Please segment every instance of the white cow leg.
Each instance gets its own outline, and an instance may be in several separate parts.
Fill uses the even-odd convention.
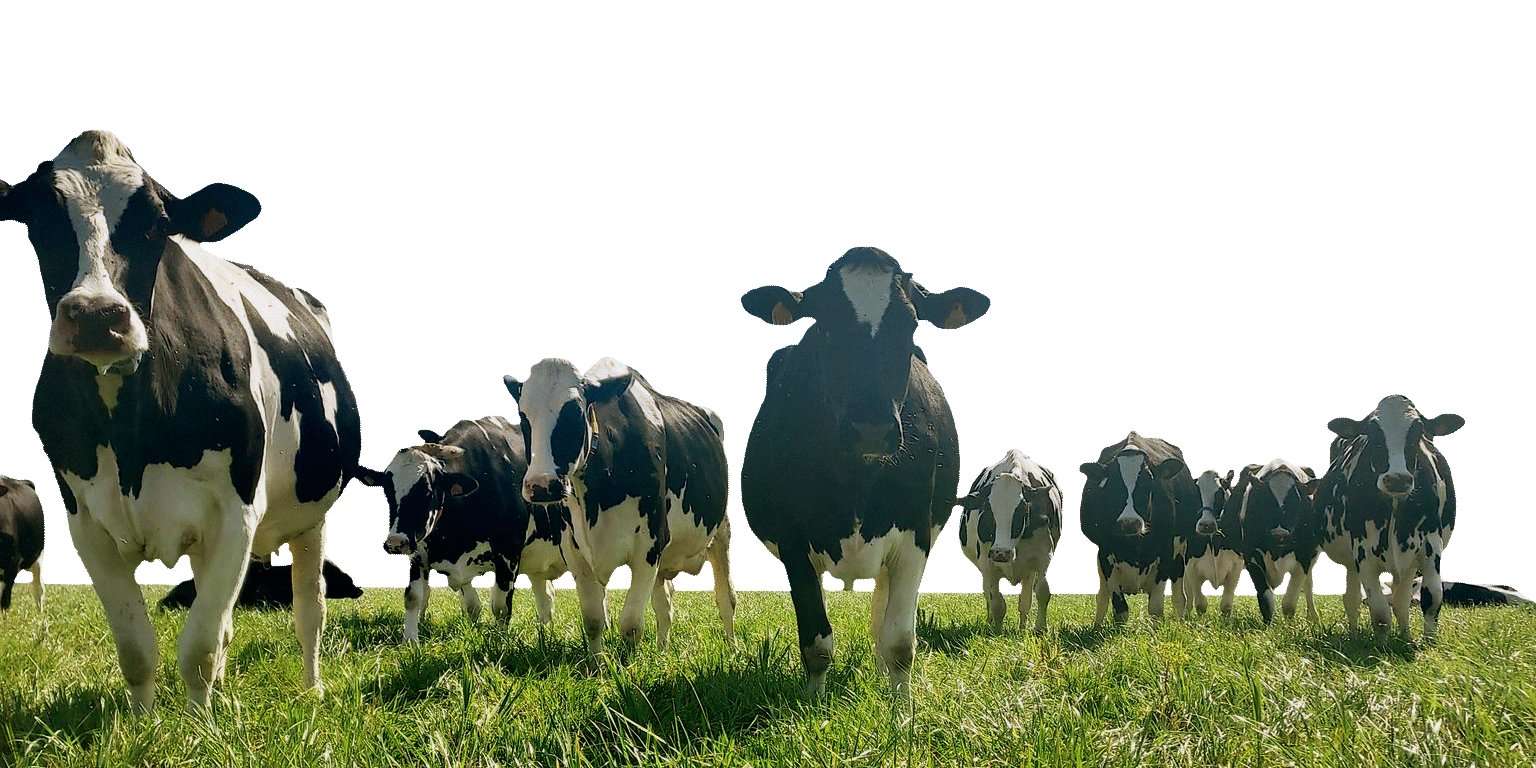
[[[883,565],[877,572],[874,585],[871,592],[871,614],[870,633],[871,641],[876,649],[875,659],[878,669],[883,673],[887,673],[886,662],[879,652],[879,642],[885,622],[889,600],[889,573]]]
[[[1095,617],[1093,626],[1097,629],[1101,627],[1107,614],[1111,598],[1111,589],[1106,579],[1100,570],[1099,577],[1099,590],[1097,596]]]
[[[155,679],[159,658],[156,636],[147,616],[142,593],[134,574],[137,563],[127,563],[119,553],[111,536],[90,518],[83,507],[69,517],[70,534],[75,547],[91,579],[114,637],[119,663],[126,682],[132,707],[139,712],[153,711],[155,704]]]
[[[478,592],[471,582],[467,581],[460,584],[450,584],[450,587],[459,593],[459,601],[462,609],[472,623],[478,623],[482,611],[482,607]]]
[[[493,581],[490,590],[491,611],[493,623],[504,629],[508,625],[510,618],[510,604],[511,596],[514,590],[511,584],[505,591],[498,582]]]
[[[1360,576],[1366,602],[1369,607],[1376,643],[1384,643],[1392,621],[1392,611],[1387,599],[1383,593],[1380,581],[1380,567],[1369,561],[1362,566]]]
[[[1309,570],[1303,574],[1303,587],[1307,609],[1309,622],[1313,625],[1319,624],[1319,617],[1316,610],[1314,600],[1314,585],[1312,572]]]
[[[1000,591],[1000,575],[995,567],[990,562],[984,561],[982,575],[983,591],[987,607],[989,624],[994,632],[1001,632],[1006,612],[1006,602]]]
[[[1181,586],[1179,580],[1173,580],[1169,584],[1174,615],[1176,619],[1183,620],[1188,617],[1188,601],[1187,596],[1184,590]],[[1160,586],[1157,592],[1161,593],[1162,590]]]
[[[1031,609],[1037,580],[1044,580],[1032,571],[1021,580],[1021,590],[1016,604],[1020,630],[1027,629],[1027,619]]]
[[[420,621],[428,606],[430,598],[430,570],[420,567],[413,562],[411,569],[411,578],[404,592],[404,608],[405,612],[403,642],[408,645],[415,645],[419,643],[419,627]]]
[[[44,586],[41,575],[42,569],[42,558],[40,554],[38,558],[30,568],[30,572],[32,576],[32,589],[38,611],[41,614],[44,602]]]
[[[1304,585],[1303,578],[1298,570],[1294,570],[1289,573],[1286,591],[1282,599],[1282,613],[1287,621],[1293,620]]]
[[[228,639],[231,633],[233,608],[248,568],[254,531],[250,523],[261,516],[241,506],[232,505],[223,510],[219,523],[204,530],[198,555],[191,558],[198,595],[189,609],[178,643],[178,666],[190,702],[196,709],[207,709],[212,687],[222,676]],[[299,569],[298,544],[290,544],[295,556],[295,583]],[[304,647],[304,636],[300,631],[300,646]]]
[[[1186,599],[1191,600],[1198,614],[1203,616],[1207,613],[1209,605],[1207,597],[1203,590],[1205,579],[1201,577],[1190,577],[1186,576],[1189,580],[1186,592]]]
[[[553,613],[554,587],[552,582],[544,578],[530,577],[531,590],[535,607],[537,622],[542,627],[547,627],[552,623]]]
[[[900,697],[906,697],[915,655],[916,643],[915,629],[918,593],[927,558],[920,550],[913,548],[902,553],[880,571],[887,584],[887,600],[884,613],[884,622],[877,645],[878,656],[884,661],[893,692]]]
[[[1424,618],[1423,638],[1426,643],[1433,642],[1437,634],[1439,613],[1443,603],[1443,583],[1439,570],[1439,556],[1425,557],[1421,565],[1423,576],[1421,587],[1421,606]]]
[[[706,552],[707,558],[711,566],[714,598],[728,645],[734,649],[737,643],[734,631],[734,617],[736,609],[736,596],[730,572],[729,553],[730,530],[728,517],[722,521]]]
[[[658,577],[653,588],[651,598],[652,609],[655,614],[657,627],[656,644],[658,651],[665,651],[668,646],[673,620],[673,599],[674,587],[671,579]]]
[[[1158,581],[1151,590],[1148,591],[1148,612],[1156,621],[1161,622],[1164,616],[1164,604],[1167,582],[1162,581]],[[1175,609],[1177,612],[1177,604]]]
[[[606,587],[586,567],[576,566],[573,570],[578,598],[583,620],[583,628],[587,642],[589,658],[594,660],[603,653],[604,637],[607,628]],[[632,585],[631,592],[635,592]]]
[[[324,521],[289,541],[289,547],[293,557],[292,569],[294,621],[295,629],[301,649],[304,687],[322,695],[324,688],[319,669],[319,655],[320,639],[324,629],[327,608],[324,597],[323,571]]]
[[[1394,574],[1394,586],[1391,596],[1391,608],[1396,620],[1398,634],[1402,639],[1407,640],[1411,637],[1411,603],[1413,591],[1412,586],[1415,575],[1415,569],[1411,567],[1403,571]]]
[[[1234,603],[1235,593],[1235,589],[1240,578],[1241,570],[1234,570],[1228,577],[1222,587],[1223,592],[1220,604],[1220,610],[1224,617],[1230,617]]]
[[[1350,631],[1354,631],[1358,626],[1362,596],[1361,592],[1362,588],[1359,570],[1355,567],[1346,566],[1346,583],[1344,592],[1342,596],[1346,618]]]
[[[621,636],[625,642],[631,645],[638,645],[643,638],[644,632],[645,612],[647,600],[652,598],[657,583],[660,579],[658,566],[647,562],[643,551],[630,562],[631,584],[626,596],[619,623]]]

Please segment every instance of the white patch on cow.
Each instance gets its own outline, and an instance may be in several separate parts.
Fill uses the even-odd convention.
[[[571,535],[562,538],[562,544],[567,564],[579,559],[599,582],[606,585],[616,569],[629,563],[649,549],[652,538],[644,518],[640,512],[640,498],[631,496],[617,505],[602,510],[595,525],[589,525],[586,514],[580,511],[584,506],[582,497],[584,490],[578,485],[577,495],[571,499]]]
[[[1215,502],[1215,495],[1220,486],[1218,473],[1212,470],[1205,470],[1196,480],[1196,484],[1200,497],[1201,507],[1213,507]]]
[[[395,491],[397,505],[401,503],[414,487],[429,475],[443,471],[443,462],[415,448],[406,448],[399,450],[387,467],[385,471],[391,478]],[[392,525],[391,533],[397,533]]]
[[[871,339],[876,335],[891,299],[892,272],[880,267],[869,265],[851,265],[843,268],[839,273],[843,290],[853,309],[856,321],[869,327]]]
[[[482,574],[494,570],[494,561],[489,542],[481,541],[454,560],[435,560],[428,563],[430,569],[445,575],[451,588],[458,591],[468,585],[472,579]]]
[[[1013,528],[1013,519],[1019,512],[1018,507],[1024,497],[1024,487],[1020,478],[1013,474],[1002,474],[993,479],[988,499],[995,522],[995,538],[990,544],[1007,548],[1014,548],[1015,544],[1011,535]]]
[[[194,241],[178,235],[171,238],[206,277],[219,297],[238,317],[247,318],[246,301],[254,308],[261,321],[274,336],[291,341],[296,338],[287,306],[264,285],[256,280],[243,268],[211,254]],[[248,331],[254,348],[258,344],[252,331]],[[316,317],[323,317],[323,313],[316,312]]]
[[[850,536],[840,540],[838,552],[830,554],[812,550],[810,556],[812,567],[819,573],[826,572],[839,579],[872,579],[876,577],[882,565],[909,552],[918,553],[914,532],[893,529],[871,541],[865,541],[857,527]]]
[[[122,374],[106,374],[97,376],[98,393],[102,400],[109,415],[114,412],[118,401],[118,396],[123,380]]]
[[[1418,416],[1417,412],[1406,398],[1394,395],[1383,399],[1377,407],[1376,416],[1384,437],[1388,458],[1387,474],[1409,474],[1406,459],[1406,441],[1409,430]]]
[[[1138,477],[1145,460],[1144,454],[1137,453],[1117,456],[1116,459],[1126,492],[1125,507],[1120,516],[1121,520],[1130,517],[1141,519],[1134,507],[1134,491]]]
[[[1143,569],[1131,564],[1120,562],[1112,562],[1110,574],[1105,581],[1112,590],[1127,594],[1150,593],[1164,583],[1157,578],[1157,573],[1160,568],[1161,560],[1157,559]]]
[[[1286,497],[1296,485],[1296,478],[1287,472],[1275,472],[1269,476],[1267,484],[1277,503],[1283,505]]]
[[[561,409],[566,403],[580,398],[582,391],[582,378],[573,364],[565,360],[550,358],[534,364],[517,400],[519,409],[524,414],[529,430],[529,442],[527,446],[529,466],[527,478],[552,478],[556,476],[556,468],[552,454],[551,439]]]
[[[663,575],[674,575],[678,573],[699,574],[706,560],[707,550],[716,532],[699,523],[693,515],[683,511],[682,496],[686,494],[686,485],[682,493],[675,495],[668,493],[663,504],[670,509],[667,518],[670,537],[668,545],[664,549],[658,564]]]

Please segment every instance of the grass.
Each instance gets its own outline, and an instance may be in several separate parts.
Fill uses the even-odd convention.
[[[1536,759],[1536,611],[1509,608],[1445,610],[1437,643],[1374,645],[1367,632],[1347,632],[1337,597],[1319,599],[1324,623],[1261,625],[1252,599],[1240,600],[1234,619],[1207,617],[1155,626],[1142,613],[1122,628],[1093,631],[1091,596],[1056,595],[1046,635],[986,629],[981,595],[923,595],[920,605],[919,657],[909,702],[891,698],[868,639],[868,593],[828,593],[839,649],[824,698],[805,700],[787,594],[741,593],[736,651],[726,649],[709,593],[681,593],[671,650],[616,648],[595,674],[586,664],[573,594],[559,594],[554,632],[538,632],[527,596],[518,595],[511,630],[466,621],[451,594],[432,601],[420,648],[402,648],[400,591],[372,589],[361,601],[332,601],[323,650],[324,699],[300,691],[298,653],[287,612],[240,610],[225,680],[209,717],[188,710],[175,665],[175,639],[184,614],[152,614],[162,649],[156,714],[131,716],[103,612],[89,587],[51,587],[44,617],[21,599],[0,627],[0,764],[78,766],[395,765],[776,765],[1439,766],[1531,766]]]

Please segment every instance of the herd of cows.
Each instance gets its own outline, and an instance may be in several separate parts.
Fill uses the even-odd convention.
[[[491,613],[505,623],[516,575],[529,577],[539,622],[551,621],[552,579],[572,573],[590,654],[601,653],[607,628],[604,587],[621,565],[632,574],[618,628],[627,642],[641,639],[648,597],[660,649],[668,645],[674,576],[712,566],[716,607],[730,638],[736,600],[729,569],[728,473],[720,418],[710,410],[658,392],[633,368],[605,358],[584,373],[565,359],[543,359],[524,380],[505,377],[520,419],[470,419],[398,451],[382,471],[362,467],[358,406],[332,346],[326,309],[315,297],[203,250],[256,218],[260,203],[236,187],[216,183],[182,199],[155,183],[113,134],[88,130],[14,187],[0,181],[0,219],[22,222],[37,255],[52,324],[32,417],[64,498],[72,540],[103,605],[134,707],[152,709],[158,649],[134,570],[140,561],[190,558],[196,584],[166,599],[189,610],[178,644],[178,666],[190,703],[203,708],[225,668],[234,605],[259,584],[283,583],[274,602],[292,601],[305,686],[319,690],[318,643],[326,612],[323,590],[347,597],[355,587],[322,558],[324,515],[351,479],[383,490],[391,519],[384,550],[410,557],[404,635],[415,643],[431,570],[444,573],[471,616],[481,611],[472,577],[494,571]],[[957,504],[963,511],[960,544],[982,574],[989,620],[1000,629],[1007,611],[999,581],[1022,584],[1018,620],[1043,630],[1050,593],[1045,573],[1062,531],[1062,494],[1052,473],[1016,450],[985,470],[958,500],[958,438],[953,416],[913,334],[921,321],[956,330],[986,313],[990,299],[966,287],[931,293],[878,248],[855,248],[830,265],[822,281],[799,292],[766,285],[742,296],[745,311],[775,326],[813,319],[800,341],[772,353],[765,392],[739,473],[742,504],[751,529],[786,568],[808,689],[820,692],[835,651],[820,578],[874,579],[871,628],[880,665],[896,692],[905,691],[914,659],[918,587],[937,536]],[[1383,573],[1402,586],[1419,576],[1424,637],[1433,638],[1444,595],[1439,562],[1455,521],[1455,495],[1447,463],[1433,442],[1464,424],[1454,413],[1427,419],[1404,396],[1385,397],[1365,419],[1334,418],[1329,469],[1322,475],[1284,460],[1194,476],[1174,444],[1132,433],[1083,465],[1082,531],[1098,548],[1098,622],[1127,615],[1126,595],[1144,592],[1158,617],[1169,582],[1176,616],[1205,607],[1204,582],[1221,586],[1224,613],[1243,570],[1254,581],[1264,621],[1273,620],[1275,584],[1291,575],[1282,610],[1291,615],[1302,593],[1311,606],[1311,570],[1322,552],[1346,567],[1346,615],[1357,624],[1362,591],[1380,640],[1393,622],[1408,634],[1410,589],[1382,590]],[[6,608],[17,571],[30,568],[40,606],[41,511],[30,482],[0,483],[0,546]],[[291,569],[259,563],[285,542],[293,553]]]

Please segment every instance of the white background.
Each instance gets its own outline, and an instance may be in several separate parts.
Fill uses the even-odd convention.
[[[740,310],[739,295],[762,284],[807,288],[850,246],[881,246],[933,291],[968,285],[992,297],[990,314],[955,332],[924,325],[917,334],[955,411],[962,439],[962,486],[1013,446],[1054,470],[1067,495],[1066,533],[1049,576],[1056,593],[1095,591],[1092,550],[1076,526],[1082,464],[1132,429],[1180,444],[1195,472],[1284,457],[1324,470],[1331,417],[1366,415],[1383,395],[1405,393],[1427,414],[1461,413],[1468,426],[1438,441],[1455,471],[1461,516],[1443,565],[1448,578],[1532,586],[1527,557],[1533,424],[1529,304],[1536,196],[1535,12],[1528,3],[1198,3],[946,4],[942,13],[870,4],[532,4],[199,3],[22,3],[5,10],[0,176],[15,184],[85,128],[115,131],[151,175],[182,197],[213,181],[240,185],[263,201],[262,217],[212,250],[311,291],[329,306],[343,363],[361,403],[365,464],[379,468],[422,427],[443,432],[458,419],[516,412],[499,379],[551,356],[587,365],[612,355],[640,370],[661,390],[718,410],[736,466],[760,401],[766,357],[805,330],[767,326]],[[84,584],[55,485],[30,422],[31,394],[46,346],[48,311],[23,227],[0,223],[0,317],[10,342],[0,396],[0,473],[37,480],[49,516],[45,581]],[[328,554],[366,586],[404,586],[406,562],[381,550],[388,514],[380,492],[353,484],[328,518]],[[734,573],[739,590],[784,590],[784,572],[751,534],[732,491]],[[923,581],[926,592],[978,590],[980,578],[958,549],[953,516]],[[137,572],[145,584],[187,578],[185,560],[174,572],[152,562]],[[1339,592],[1343,573],[1324,558],[1318,591]],[[678,586],[708,588],[707,574]]]

